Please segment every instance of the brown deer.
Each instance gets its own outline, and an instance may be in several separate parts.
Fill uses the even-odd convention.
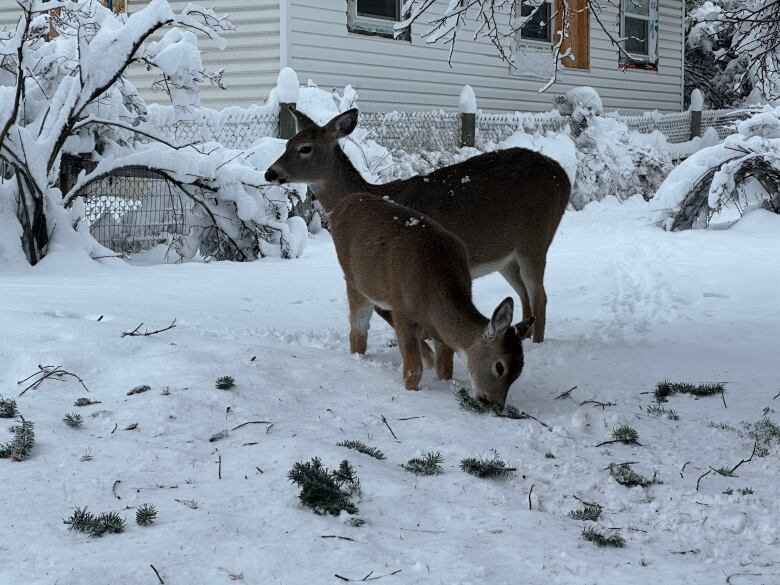
[[[511,296],[501,302],[489,320],[473,305],[471,292],[472,282],[467,252],[461,241],[434,221],[415,211],[371,194],[356,193],[344,196],[330,209],[330,227],[338,258],[346,279],[350,321],[350,350],[354,353],[365,353],[370,316],[376,307],[392,311],[393,321],[403,361],[403,376],[406,389],[417,389],[422,375],[421,346],[423,337],[433,339],[436,351],[436,372],[441,379],[451,379],[453,349],[463,357],[478,397],[503,407],[510,387],[520,374],[524,364],[522,342],[533,323],[533,317],[512,327],[513,303]]]
[[[290,182],[307,183],[326,211],[331,211],[340,200],[350,193],[361,192],[389,197],[392,201],[420,212],[436,221],[461,239],[468,252],[473,279],[498,270],[520,296],[524,320],[534,315],[533,342],[541,342],[544,338],[547,300],[544,283],[547,253],[570,197],[571,186],[567,174],[557,162],[537,152],[520,148],[513,148],[479,155],[457,164],[437,170],[430,174],[382,184],[370,184],[363,179],[338,144],[338,140],[350,134],[357,125],[358,113],[355,108],[336,116],[321,128],[304,114],[294,110],[300,132],[288,141],[285,152],[265,173],[266,180],[279,184]]]

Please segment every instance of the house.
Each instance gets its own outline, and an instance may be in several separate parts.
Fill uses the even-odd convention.
[[[474,22],[469,23],[460,34],[450,67],[448,46],[427,44],[421,35],[429,28],[425,22],[446,9],[449,0],[437,0],[431,13],[413,25],[410,37],[392,38],[393,23],[401,18],[402,0],[208,0],[217,12],[228,13],[238,30],[225,33],[229,46],[220,52],[211,41],[201,40],[206,67],[214,69],[224,68],[226,91],[207,86],[202,93],[202,104],[214,108],[262,103],[275,83],[280,67],[294,67],[303,83],[310,78],[323,89],[340,88],[350,83],[358,92],[362,109],[378,111],[399,110],[456,109],[460,88],[467,83],[474,88],[480,108],[495,111],[545,111],[551,109],[552,97],[578,85],[590,85],[600,93],[606,109],[626,114],[652,110],[664,112],[681,111],[683,102],[684,4],[683,0],[603,0],[598,19],[583,10],[587,0],[567,0],[571,13],[568,43],[575,58],[564,61],[554,85],[545,92],[540,91],[552,74],[551,52],[560,18],[556,18],[558,0],[515,0],[515,14],[531,17],[518,35],[512,35],[516,68],[502,61],[488,40],[472,41]],[[147,100],[161,99],[149,90],[154,76],[140,69],[131,76]],[[10,24],[12,8],[0,8],[0,24]],[[127,9],[131,12],[146,1],[126,0]],[[628,37],[621,52],[610,40]],[[174,6],[184,6],[187,2],[176,0]]]

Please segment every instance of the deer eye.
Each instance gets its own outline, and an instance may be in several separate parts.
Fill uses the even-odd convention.
[[[502,362],[496,362],[494,366],[495,374],[496,372],[497,377],[501,377],[503,376],[505,372],[505,368]]]
[[[312,151],[312,146],[310,145],[304,145],[299,148],[299,153],[302,154],[310,154]]]

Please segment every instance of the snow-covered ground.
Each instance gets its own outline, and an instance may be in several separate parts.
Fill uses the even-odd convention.
[[[753,440],[712,422],[735,426],[767,416],[776,421],[780,387],[777,344],[780,331],[780,216],[754,211],[730,229],[669,233],[648,225],[651,213],[644,202],[607,200],[566,216],[548,261],[548,341],[526,348],[526,369],[510,393],[510,402],[545,423],[481,416],[461,410],[448,383],[435,381],[428,371],[421,392],[404,391],[390,328],[375,318],[367,357],[349,356],[343,280],[327,233],[315,237],[300,260],[139,267],[57,262],[56,254],[36,269],[0,273],[0,394],[14,397],[22,388],[15,383],[42,365],[62,365],[85,379],[89,395],[77,383],[51,381],[17,399],[23,416],[36,424],[37,444],[29,461],[0,461],[0,584],[82,585],[158,583],[152,564],[167,585],[242,583],[330,583],[381,576],[383,585],[415,583],[713,584],[780,583],[780,511],[777,494],[780,460],[776,443],[767,455],[740,466],[734,479],[712,474],[695,483],[709,467],[732,466],[750,455]],[[302,506],[286,476],[293,463],[317,456],[330,468],[346,457],[358,470],[363,494],[356,500],[366,525],[354,528],[343,518],[316,515]],[[694,382],[727,381],[726,399],[673,396],[667,405],[679,414],[679,421],[646,414],[654,384],[664,378]],[[69,531],[61,520],[84,504],[96,512],[117,510],[127,518],[127,533],[95,539]],[[581,505],[575,497],[605,506],[600,528],[619,528],[626,548],[603,550],[579,538],[585,523],[566,516]],[[486,455],[493,447],[518,471],[515,477],[498,481],[473,478],[457,468],[462,457]],[[617,484],[605,469],[609,463],[627,461],[648,478],[656,471],[663,484],[629,489]],[[441,451],[446,472],[433,478],[410,475],[399,464],[428,451]],[[475,283],[477,305],[487,313],[511,289],[495,274]],[[642,446],[598,445],[622,422],[637,428]],[[380,448],[388,458],[382,462],[335,445],[354,438]],[[156,505],[160,519],[148,529],[136,526],[132,507],[147,502]],[[176,317],[176,329],[150,337],[119,337],[142,322],[151,329],[165,326]],[[85,426],[72,430],[61,421],[66,412],[82,412]],[[208,442],[216,432],[258,419],[270,423],[245,425],[218,442]],[[216,390],[213,380],[228,373],[238,381],[233,390]],[[102,403],[77,410],[72,402],[83,395]],[[128,389],[148,383],[153,390],[128,397]],[[576,384],[570,399],[554,398]],[[603,407],[580,403],[589,400],[616,404]],[[466,379],[458,362],[455,377]]]

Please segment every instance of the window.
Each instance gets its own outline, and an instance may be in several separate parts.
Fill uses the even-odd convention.
[[[588,0],[567,0],[568,11],[564,10],[563,0],[515,0],[515,17],[521,20],[522,25],[517,36],[516,50],[520,58],[515,61],[521,75],[544,78],[553,74],[555,66],[552,50],[554,45],[560,41],[560,32],[563,28],[563,18],[565,13],[567,18],[567,34],[561,44],[560,53],[565,54],[570,51],[570,55],[561,61],[561,65],[567,69],[587,70],[590,66],[590,23],[588,5]]]
[[[552,42],[551,3],[547,0],[520,0],[520,17],[526,21],[520,29],[520,39],[530,41],[538,41],[548,43]]]
[[[348,0],[348,31],[355,33],[394,38],[394,24],[401,19],[402,0]],[[399,38],[403,40],[410,40],[407,34]]]
[[[623,46],[625,53],[621,51],[621,65],[632,67],[656,68],[657,60],[657,41],[658,23],[657,0],[622,0],[621,7],[621,36],[625,39]]]

